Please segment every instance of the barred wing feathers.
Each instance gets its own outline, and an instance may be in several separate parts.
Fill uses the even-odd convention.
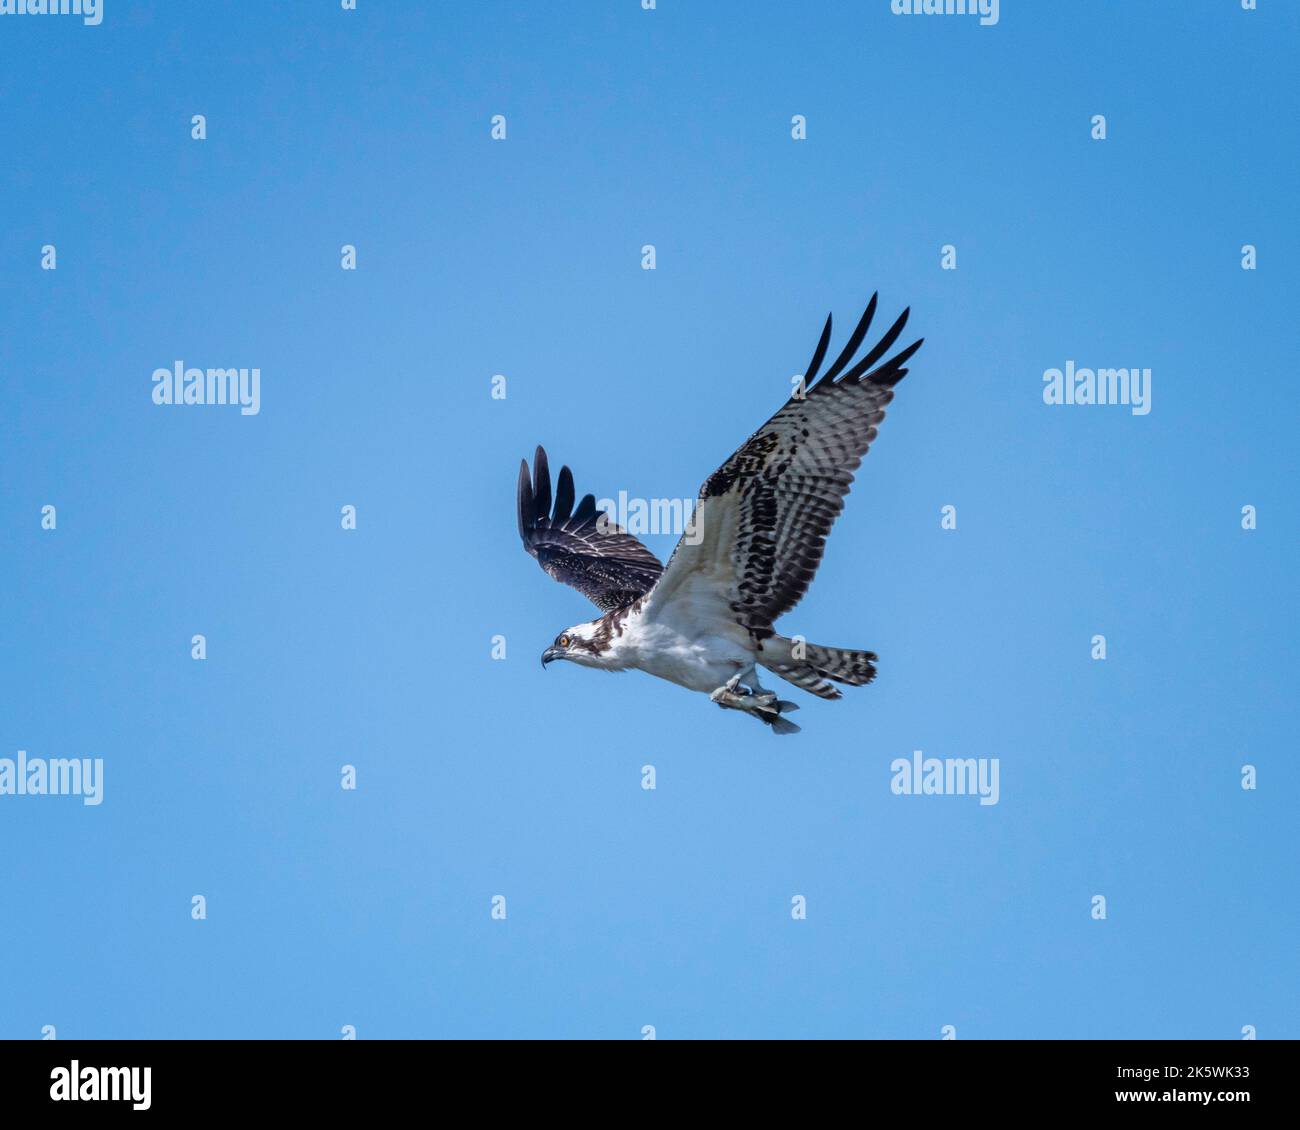
[[[650,601],[661,617],[674,600],[688,597],[698,616],[708,604],[762,639],[774,634],[772,622],[799,603],[822,560],[827,535],[841,511],[861,460],[875,438],[896,384],[907,374],[906,363],[923,343],[920,339],[882,362],[901,334],[910,312],[906,309],[873,348],[857,361],[853,359],[870,328],[879,297],[874,294],[843,350],[823,376],[817,379],[830,340],[832,321],[829,315],[804,380],[802,397],[797,393],[716,470],[701,487],[695,525],[697,544],[680,541]]]
[[[538,446],[531,475],[526,461],[521,461],[517,498],[519,532],[526,550],[553,579],[574,587],[605,612],[626,606],[647,593],[663,573],[663,565],[638,539],[622,530],[596,508],[594,495],[585,495],[576,505],[572,473],[566,465],[561,468],[552,501],[550,470],[545,450]]]

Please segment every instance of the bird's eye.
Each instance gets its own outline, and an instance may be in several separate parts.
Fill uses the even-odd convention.
[[[558,641],[558,646],[565,648],[569,647],[571,640],[567,635],[562,635]]]

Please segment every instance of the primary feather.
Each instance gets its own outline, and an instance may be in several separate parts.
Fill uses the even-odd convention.
[[[610,521],[604,511],[597,511],[593,494],[586,494],[574,509],[575,489],[569,466],[561,467],[552,511],[551,478],[545,449],[537,446],[531,479],[527,463],[521,460],[517,496],[518,526],[525,548],[554,579],[574,587],[605,612],[621,608],[648,592],[662,573],[663,565],[640,541]]]

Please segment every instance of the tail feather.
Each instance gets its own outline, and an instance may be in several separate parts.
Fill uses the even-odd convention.
[[[875,679],[877,657],[873,652],[816,645],[777,636],[764,640],[758,660],[763,667],[804,690],[828,700],[838,699],[843,695],[832,683],[864,687]]]

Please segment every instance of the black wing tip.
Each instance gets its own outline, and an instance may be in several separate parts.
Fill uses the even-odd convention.
[[[819,383],[832,383],[852,360],[871,325],[878,305],[878,291],[873,294],[856,326],[838,357]]]
[[[539,444],[535,448],[531,471],[527,459],[521,459],[517,490],[517,502],[519,533],[527,546],[530,542],[530,537],[540,524],[548,522],[551,516],[552,504],[551,479],[548,456],[543,446]]]
[[[816,381],[817,375],[827,350],[832,330],[833,314],[828,313],[824,328],[804,376],[803,385],[805,389],[812,387]]]
[[[824,356],[831,323],[829,318],[803,386],[805,394],[818,387],[867,382],[885,387],[892,387],[906,374],[905,363],[925,341],[923,337],[879,367],[875,367],[894,344],[907,324],[911,311],[910,305],[905,308],[875,346],[862,358],[853,363],[853,357],[866,336],[878,305],[879,291],[872,295],[861,318],[840,354],[819,381],[813,380]]]
[[[537,445],[531,470],[527,459],[521,459],[517,489],[518,524],[520,535],[532,552],[531,539],[539,527],[563,527],[572,530],[595,522],[603,512],[597,510],[595,496],[588,493],[578,500],[572,470],[566,465],[562,465],[554,482],[554,496],[548,456],[543,446]]]
[[[551,517],[552,523],[557,525],[567,522],[571,517],[576,494],[573,476],[570,468],[563,464],[556,481],[553,513]]]
[[[517,482],[517,516],[519,533],[526,546],[531,532],[535,527],[535,501],[529,465],[526,459],[522,459]]]
[[[534,524],[545,520],[549,517],[551,509],[551,479],[547,454],[544,448],[539,444],[535,449],[533,465],[533,512]]]
[[[921,338],[889,360],[886,364],[863,378],[875,385],[887,388],[892,388],[906,376],[909,371],[905,364],[919,349],[926,339]]]

